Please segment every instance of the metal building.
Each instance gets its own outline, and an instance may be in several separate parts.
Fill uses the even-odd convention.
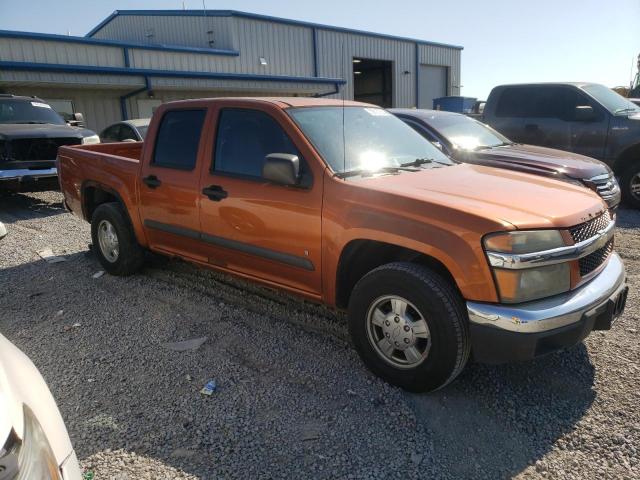
[[[179,99],[222,96],[273,95],[335,96],[375,103],[387,107],[431,107],[433,98],[460,93],[460,54],[463,47],[228,10],[117,10],[83,37],[0,30],[0,92],[39,96],[51,102],[52,106],[63,114],[83,112],[88,128],[99,130],[108,124],[124,118],[147,117],[162,102]]]

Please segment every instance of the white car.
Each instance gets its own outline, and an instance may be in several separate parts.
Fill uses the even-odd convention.
[[[42,376],[27,356],[0,334],[0,480],[81,480],[82,476],[78,461],[62,418],[54,400]]]

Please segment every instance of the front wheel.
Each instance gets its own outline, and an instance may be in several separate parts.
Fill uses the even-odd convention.
[[[621,187],[624,200],[627,205],[634,208],[640,208],[640,160],[637,160],[630,164],[624,171],[621,177]]]
[[[388,382],[414,392],[432,391],[443,387],[456,378],[463,369],[469,357],[470,347],[467,318],[461,296],[450,284],[439,275],[425,267],[410,263],[398,262],[381,266],[365,275],[355,286],[349,302],[349,326],[351,337],[360,356],[369,369]]]

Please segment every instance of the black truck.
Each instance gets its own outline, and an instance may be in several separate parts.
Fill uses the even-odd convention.
[[[591,83],[545,83],[541,84],[523,84],[498,86],[491,91],[485,106],[482,120],[515,142],[550,147],[573,152],[601,160],[608,164],[620,180],[623,197],[627,204],[640,209],[640,107],[605,86]]]
[[[57,172],[55,164],[58,147],[64,145],[99,143],[99,137],[92,131],[82,127],[70,125],[44,101],[38,98],[0,94],[0,189],[23,190],[57,187]],[[81,121],[81,114],[76,114],[75,122]]]

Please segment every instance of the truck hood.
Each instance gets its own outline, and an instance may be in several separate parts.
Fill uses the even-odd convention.
[[[88,129],[66,125],[42,124],[0,124],[0,140],[5,140],[29,138],[81,138],[96,134]]]
[[[520,229],[533,228],[567,228],[581,223],[602,213],[607,207],[599,196],[586,188],[550,178],[508,170],[470,164],[461,164],[453,166],[438,168],[428,168],[415,173],[405,172],[395,175],[386,175],[365,179],[369,188],[422,202],[472,214]]]
[[[559,175],[581,180],[596,176],[610,173],[609,169],[604,163],[592,158],[577,154],[550,148],[521,144],[513,144],[502,146],[482,149],[477,151],[465,152],[460,155],[460,160],[476,163],[551,176]]]

